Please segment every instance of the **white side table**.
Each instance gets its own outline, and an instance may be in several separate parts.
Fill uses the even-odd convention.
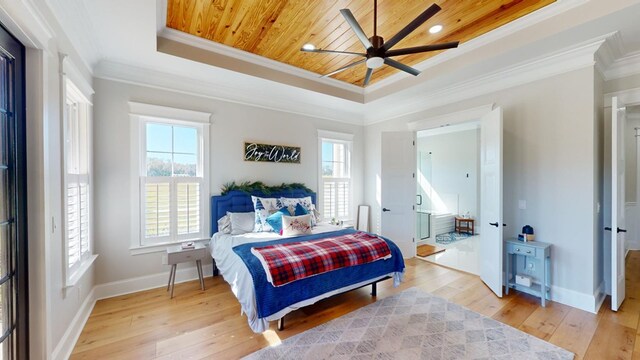
[[[170,293],[171,298],[173,298],[173,294],[175,279],[177,264],[182,262],[195,261],[197,266],[201,288],[201,290],[205,290],[205,288],[201,260],[208,256],[207,248],[205,244],[200,243],[196,243],[195,248],[189,249],[182,249],[181,245],[171,246],[167,248],[167,262],[171,267],[169,280],[167,288]]]

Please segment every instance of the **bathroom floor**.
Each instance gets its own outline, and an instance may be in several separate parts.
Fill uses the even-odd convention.
[[[446,251],[425,257],[417,257],[421,259],[437,264],[476,275],[480,274],[479,260],[480,254],[480,235],[476,235],[447,245],[437,244],[438,247],[446,248]],[[430,245],[435,245],[435,239],[426,242]]]

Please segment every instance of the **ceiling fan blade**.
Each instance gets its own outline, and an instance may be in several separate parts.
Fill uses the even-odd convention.
[[[321,76],[323,77],[328,77],[358,65],[363,63],[367,60],[365,59],[363,59],[345,66],[338,69],[334,71],[324,75]]]
[[[420,73],[421,72],[416,69],[389,58],[385,58],[384,60],[385,64],[386,64],[395,68],[416,76],[420,74]]]
[[[371,78],[373,71],[373,69],[371,68],[367,68],[367,70],[364,81],[364,86],[368,85],[369,82]]]
[[[388,51],[395,45],[416,29],[439,11],[442,9],[435,3],[418,16],[384,44],[383,46],[384,50]]]
[[[390,50],[385,53],[387,57],[426,52],[456,48],[457,48],[459,44],[458,40],[454,42],[451,42],[439,44],[422,46],[400,49],[394,50]]]
[[[362,44],[363,44],[366,50],[372,47],[372,45],[361,27],[349,9],[341,9],[340,11],[343,16]]]
[[[366,54],[362,53],[344,51],[328,50],[320,49],[308,50],[303,48],[299,49],[304,52],[321,53],[329,53],[345,55],[366,56]]]

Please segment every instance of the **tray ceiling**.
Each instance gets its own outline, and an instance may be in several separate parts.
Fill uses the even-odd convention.
[[[167,27],[323,75],[360,59],[360,57],[301,52],[300,48],[307,43],[314,44],[318,48],[344,51],[363,52],[362,46],[338,10],[349,8],[368,36],[373,35],[373,0],[303,1],[253,0],[167,0]],[[398,44],[395,48],[418,46],[458,40],[463,43],[499,27],[556,1],[554,0],[436,0],[442,10]],[[378,5],[378,34],[388,40],[430,5],[432,1],[396,0],[379,0]],[[363,64],[333,76],[337,79],[349,83],[362,86],[367,66]],[[435,52],[400,56],[393,58],[411,67],[441,52]],[[398,71],[387,65],[375,70],[370,85]],[[441,33],[430,34],[428,29],[435,25],[443,25]]]

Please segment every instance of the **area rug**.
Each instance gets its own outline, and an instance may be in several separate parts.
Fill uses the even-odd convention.
[[[573,359],[574,355],[570,352],[492,319],[436,296],[424,292],[416,288],[411,288],[396,295],[383,299],[338,318],[287,339],[277,346],[265,348],[244,358],[246,359],[451,359]]]
[[[440,234],[436,235],[436,243],[446,245],[472,236],[471,234],[465,233],[450,232],[448,233]]]
[[[438,253],[445,251],[446,249],[430,245],[424,244],[426,245],[421,245],[417,247],[417,256],[421,257],[425,257]]]

